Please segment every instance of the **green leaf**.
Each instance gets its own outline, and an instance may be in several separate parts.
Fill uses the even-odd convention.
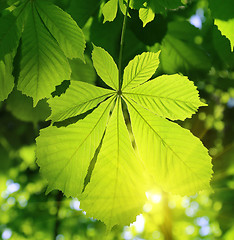
[[[139,13],[139,17],[143,23],[143,27],[145,27],[147,23],[148,23],[154,20],[155,16],[155,15],[151,8],[149,7],[145,7],[147,8],[140,8]]]
[[[9,55],[11,51],[17,47],[20,37],[20,32],[15,22],[16,22],[16,17],[11,13],[9,13],[9,14],[1,18],[0,19],[0,59],[3,59],[4,57],[8,52]]]
[[[81,58],[84,62],[85,39],[82,31],[71,17],[71,16],[58,7],[47,1],[36,1],[36,7],[38,12],[44,23],[54,37],[65,54],[69,58]]]
[[[137,55],[134,59],[130,61],[126,68],[124,70],[123,80],[122,91],[135,87],[145,82],[150,79],[155,72],[159,64],[159,56],[160,52],[155,53],[151,52],[145,52],[140,55]]]
[[[20,63],[21,69],[18,85],[18,90],[20,90],[25,94],[29,96],[33,97],[34,103],[34,107],[41,98],[49,97],[51,92],[55,90],[55,86],[60,84],[64,80],[70,78],[70,68],[67,60],[65,56],[55,41],[47,30],[44,26],[34,6],[34,3],[32,3],[28,18],[22,37],[22,58]]]
[[[69,63],[72,71],[70,79],[75,80],[86,82],[94,85],[96,80],[96,73],[91,60],[90,59],[86,54],[85,57],[85,63],[81,60],[77,58],[75,59],[69,60]]]
[[[205,104],[200,101],[199,98],[198,92],[192,81],[189,81],[188,78],[177,74],[173,75],[163,75],[157,78],[147,82],[141,85],[126,92],[124,90],[123,94],[136,102],[145,108],[160,116],[174,120],[178,119],[183,120],[186,118],[190,118],[197,110],[199,106],[205,106]]]
[[[190,131],[182,128],[178,125],[160,117],[145,109],[127,98],[126,99],[128,107],[130,113],[131,123],[134,135],[139,153],[147,168],[157,184],[160,184],[165,191],[169,191],[175,194],[186,195],[192,195],[201,190],[210,189],[209,183],[211,178],[212,171],[211,158],[208,154],[207,150],[203,145],[200,140],[192,135]]]
[[[45,99],[39,101],[36,107],[34,109],[33,104],[33,99],[30,97],[24,95],[19,91],[14,90],[9,96],[6,102],[7,104],[6,106],[7,110],[11,112],[15,117],[16,118],[22,121],[36,123],[40,121],[44,121],[50,114],[50,109],[48,104]]]
[[[4,58],[4,60],[0,60],[0,101],[2,101],[6,99],[11,91],[13,90],[14,84],[14,78],[12,74],[13,68],[13,55],[15,54],[11,53],[13,54],[6,54]]]
[[[154,0],[147,0],[148,6],[152,9],[154,13],[166,13],[167,10],[171,9],[175,9],[180,6],[184,4],[181,3],[181,0],[156,0],[158,1]]]
[[[139,9],[143,7],[143,4],[147,1],[145,0],[130,0],[130,7],[133,9]]]
[[[107,51],[100,47],[95,47],[97,46],[93,45],[94,49],[93,48],[92,56],[93,64],[100,78],[108,85],[114,89],[117,90],[119,85],[118,80],[118,69],[113,59]]]
[[[119,98],[107,127],[104,139],[91,178],[90,182],[86,187],[84,192],[81,197],[81,208],[86,211],[87,215],[98,219],[102,221],[107,225],[107,229],[111,229],[115,224],[126,225],[136,220],[135,218],[142,210],[143,205],[146,199],[143,172],[141,163],[132,146],[128,131],[124,119],[121,107],[121,99]]]
[[[60,189],[67,197],[71,196],[76,197],[81,193],[84,187],[84,181],[90,162],[94,155],[95,151],[100,143],[108,120],[110,108],[113,99],[111,98],[102,104],[84,119],[77,122],[66,127],[62,127],[58,128],[54,126],[49,127],[40,131],[40,136],[36,139],[37,145],[37,149],[36,153],[37,157],[37,162],[40,167],[41,174],[48,180],[48,192],[54,189]]]
[[[233,0],[224,0],[226,1],[220,0],[209,0],[209,7],[211,11],[212,16],[216,19],[226,20],[234,18],[234,11],[233,4]]]
[[[188,73],[193,70],[199,69],[200,70],[207,71],[210,69],[211,65],[210,57],[208,55],[199,45],[194,43],[194,39],[200,36],[199,30],[187,22],[179,22],[175,21],[168,24],[168,31],[166,36],[164,37],[161,48],[160,61],[163,71],[169,74],[178,73],[176,72]]]
[[[73,117],[83,113],[95,107],[109,96],[113,95],[114,91],[102,88],[97,87],[87,83],[78,81],[71,81],[71,84],[65,94],[63,94],[59,97],[52,98],[48,100],[50,106],[52,110],[52,114],[49,119],[53,121],[61,121],[67,118]]]
[[[218,19],[215,19],[215,25],[217,25],[219,30],[221,31],[222,35],[224,35],[230,40],[231,46],[231,51],[234,51],[234,18],[232,19],[230,19],[226,21]]]
[[[102,8],[102,12],[104,17],[104,21],[102,22],[105,23],[107,21],[113,21],[115,18],[117,13],[118,7],[118,0],[109,0]]]
[[[22,32],[22,29],[25,18],[25,9],[27,9],[27,4],[22,4],[13,11],[4,16],[0,18],[0,60],[4,60],[3,59],[6,54],[10,54],[11,52],[17,48]]]
[[[101,1],[93,0],[87,0],[83,1],[71,0],[68,9],[67,8],[68,13],[70,13],[73,18],[78,24],[81,28],[83,28],[90,17],[93,16],[93,15],[98,8],[101,3]]]

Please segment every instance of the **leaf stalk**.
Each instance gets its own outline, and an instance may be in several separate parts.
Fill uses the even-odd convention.
[[[118,94],[120,95],[122,94],[121,90],[122,80],[122,62],[123,54],[124,40],[126,29],[127,18],[129,9],[130,0],[127,0],[127,4],[126,11],[124,17],[122,28],[120,44],[119,59],[118,65],[119,73],[119,79]]]

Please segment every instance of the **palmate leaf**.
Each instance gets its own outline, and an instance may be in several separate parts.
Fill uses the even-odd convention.
[[[132,146],[127,128],[125,124],[121,106],[121,99],[118,98],[115,108],[107,127],[105,135],[90,182],[87,186],[81,198],[81,207],[90,217],[94,216],[106,223],[108,229],[111,229],[115,224],[126,225],[135,220],[135,216],[141,212],[144,203],[146,199],[145,193],[146,189],[144,182],[145,180],[143,176],[142,165]]]
[[[34,107],[41,98],[49,97],[51,92],[55,89],[55,86],[60,84],[64,79],[69,79],[71,71],[69,64],[64,54],[50,34],[46,29],[41,21],[33,2],[31,4],[31,8],[29,14],[22,37],[22,49],[21,70],[19,78],[18,86],[18,90],[22,91],[26,95],[33,97],[34,103]]]
[[[68,126],[59,128],[52,126],[40,131],[40,135],[37,139],[37,162],[41,169],[41,172],[48,181],[48,191],[55,189],[61,190],[67,197],[71,196],[76,197],[82,192],[84,185],[84,180],[91,160],[102,138],[107,122],[111,105],[113,98],[112,98],[103,103],[89,115],[86,118]]]
[[[189,78],[176,74],[172,75],[163,75],[159,77],[127,91],[123,91],[124,95],[130,98],[149,110],[160,116],[166,117],[175,120],[183,120],[190,117],[197,111],[198,107],[206,105],[200,101],[199,98],[198,92],[192,82],[187,79]]]
[[[189,195],[204,189],[209,189],[209,182],[212,174],[211,159],[202,143],[188,131],[164,118],[183,119],[190,116],[196,111],[198,107],[204,105],[199,101],[198,92],[192,83],[185,77],[179,75],[163,76],[146,82],[155,72],[159,63],[159,53],[144,53],[134,58],[124,70],[124,79],[122,88],[118,90],[118,70],[111,56],[101,48],[94,46],[93,55],[94,66],[98,74],[107,84],[115,89],[107,91],[85,83],[76,84],[72,82],[71,86],[61,98],[56,98],[49,100],[52,110],[51,118],[61,120],[88,110],[97,106],[93,112],[77,122],[66,127],[59,128],[51,126],[43,130],[37,140],[37,160],[43,175],[48,179],[49,191],[55,188],[63,191],[68,196],[79,197],[82,207],[88,215],[97,218],[106,223],[107,227],[107,232],[116,224],[126,225],[133,221],[140,212],[145,200],[145,193],[152,184],[160,185],[163,190],[183,195]],[[130,114],[131,124],[137,148],[133,149],[125,123],[122,110],[123,98],[126,103]],[[66,101],[68,108],[60,110],[61,101]],[[79,107],[79,101],[75,102],[75,95],[84,103]],[[111,106],[114,100],[117,102],[112,113]],[[87,104],[87,100],[91,100],[91,105]],[[148,181],[154,179],[153,183]],[[70,98],[73,103],[69,103]]]

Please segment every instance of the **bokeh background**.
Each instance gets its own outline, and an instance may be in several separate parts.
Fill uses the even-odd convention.
[[[157,13],[154,20],[143,27],[136,10],[130,10],[131,17],[128,21],[124,52],[124,65],[137,54],[146,51],[157,51],[161,49],[160,66],[155,75],[180,73],[188,76],[198,88],[202,99],[209,105],[201,108],[196,115],[184,122],[178,121],[180,125],[191,130],[193,134],[201,139],[212,157],[214,174],[211,184],[213,191],[199,193],[193,196],[177,196],[154,189],[146,193],[148,201],[144,205],[142,212],[130,226],[122,227],[117,226],[113,228],[111,239],[142,240],[199,240],[203,239],[210,240],[218,239],[225,240],[234,240],[234,85],[234,54],[231,50],[229,39],[223,36],[214,23],[208,0],[184,1],[185,6],[162,13]],[[36,108],[32,108],[32,99],[15,90],[10,95],[8,99],[0,103],[0,239],[25,240],[93,240],[104,239],[105,225],[95,219],[87,218],[85,213],[79,207],[79,199],[65,198],[61,192],[53,191],[45,196],[46,182],[41,176],[35,158],[35,139],[38,135],[40,129],[47,126],[51,123],[45,120],[50,114],[50,109],[45,99],[41,100]],[[69,0],[59,0],[54,2],[70,14],[84,31],[87,42],[86,57],[86,66],[79,60],[75,59],[70,62],[72,69],[72,78],[101,86],[104,86],[94,71],[90,57],[92,47],[91,43],[104,48],[117,60],[118,58],[120,35],[124,15],[119,11],[114,22],[103,24],[103,17],[100,11],[103,1],[89,0],[85,1]],[[52,95],[59,95],[64,92],[69,85],[69,80],[65,80]],[[19,70],[20,46],[14,62],[14,75],[17,80]],[[3,1],[0,5],[2,15],[8,1]]]

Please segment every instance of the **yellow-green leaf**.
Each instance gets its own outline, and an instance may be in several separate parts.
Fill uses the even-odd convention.
[[[123,225],[127,225],[135,220],[135,218],[142,210],[143,205],[146,199],[145,193],[146,189],[144,185],[145,180],[143,177],[143,167],[132,146],[122,112],[120,98],[119,98],[107,127],[105,135],[100,152],[97,159],[90,181],[81,197],[81,208],[86,211],[87,215],[98,219],[102,221],[106,224],[108,229],[117,224]]]
[[[184,129],[178,125],[160,117],[145,109],[132,101],[125,98],[127,102],[128,108],[130,113],[131,123],[134,135],[139,153],[147,168],[157,184],[161,185],[164,190],[175,194],[186,195],[192,195],[201,190],[205,190],[210,188],[209,182],[210,182],[212,171],[211,158],[208,154],[208,152],[199,139],[193,136],[189,130]]]
[[[67,118],[73,117],[83,113],[93,108],[108,97],[112,95],[114,91],[94,86],[90,84],[84,82],[76,81],[71,81],[71,84],[67,90],[65,94],[63,94],[59,97],[55,97],[48,100],[50,106],[52,110],[52,115],[48,118],[54,121],[61,121]]]
[[[108,85],[114,89],[117,90],[119,85],[118,80],[118,69],[116,64],[110,54],[102,48],[101,47],[97,47],[94,45],[93,44],[94,50],[93,48],[92,56],[93,64],[100,78]]]
[[[122,91],[127,91],[125,90],[130,89],[139,85],[145,82],[150,79],[155,72],[159,64],[159,56],[160,52],[155,53],[151,52],[145,52],[140,55],[137,55],[134,59],[130,61],[126,68],[124,70],[123,80]]]
[[[201,106],[205,106],[205,104],[200,101],[199,97],[198,92],[192,81],[189,81],[188,78],[177,74],[172,75],[163,75],[157,78],[147,82],[135,88],[134,88],[122,93],[144,107],[158,115],[174,120],[178,119],[183,120],[186,118],[190,118],[197,110]]]
[[[54,126],[49,127],[40,131],[40,136],[36,139],[37,145],[37,149],[36,153],[37,157],[37,162],[40,168],[41,173],[48,181],[48,191],[55,189],[61,190],[67,197],[71,196],[76,197],[82,192],[84,185],[84,180],[91,160],[102,138],[109,116],[110,107],[113,99],[110,99],[103,103],[84,119],[77,122],[66,127],[62,127],[58,128]]]

